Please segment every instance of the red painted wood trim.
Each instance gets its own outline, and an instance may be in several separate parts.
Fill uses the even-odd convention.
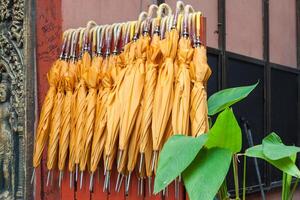
[[[37,43],[36,48],[37,78],[38,89],[38,107],[40,111],[40,109],[46,93],[48,89],[46,74],[50,68],[52,64],[57,58],[59,54],[61,44],[62,26],[61,0],[36,0],[36,39]],[[36,170],[36,186],[35,199],[37,200],[52,199],[59,200],[59,191],[57,187],[50,187],[46,187],[46,177],[47,171],[45,165],[45,156],[42,162],[42,167]],[[53,182],[57,186],[57,180],[55,175]],[[43,155],[46,156],[45,152]]]
[[[73,184],[71,189],[70,187],[70,175],[67,169],[64,172],[64,174],[61,187],[61,200],[75,200],[75,195],[74,184]],[[75,180],[73,179],[72,179],[73,181]]]
[[[81,173],[78,174],[77,186],[76,191],[76,199],[79,200],[90,200],[91,198],[91,194],[89,188],[89,177],[90,177],[88,172],[84,172],[83,175],[84,173],[82,187],[80,190],[80,175]]]

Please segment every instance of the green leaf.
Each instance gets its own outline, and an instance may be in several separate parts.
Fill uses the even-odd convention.
[[[222,184],[228,172],[231,162],[232,154],[229,150],[220,148],[214,148],[210,149],[202,149],[197,156],[190,166],[183,172],[182,177],[183,175],[184,184],[189,195],[190,200],[212,200],[215,196]]]
[[[262,146],[263,144],[263,152],[266,157],[271,160],[276,160],[287,157],[290,157],[296,154],[296,153],[300,152],[300,148],[295,146],[287,146],[283,144],[280,138],[277,134],[273,132],[263,139]]]
[[[253,89],[257,86],[259,82],[256,83],[256,84],[248,86],[238,87],[225,89],[218,92],[212,95],[208,100],[208,115],[214,115],[219,112],[223,110],[240,101],[249,95]]]
[[[242,141],[241,130],[232,110],[233,109],[227,108],[224,111],[219,114],[217,118],[215,123],[209,132],[208,136],[208,140],[205,146],[208,148],[216,147],[225,148],[231,150],[233,154],[234,153],[240,152],[240,151],[242,147]]]
[[[299,170],[293,161],[290,157],[286,157],[276,160],[272,160],[265,156],[263,152],[263,145],[257,145],[255,146],[250,148],[246,150],[245,155],[249,157],[254,157],[262,159],[273,165],[273,166],[286,173],[292,176],[300,178],[300,172]]]
[[[154,189],[154,193],[157,193],[161,191],[177,177],[190,165],[197,155],[200,150],[203,146],[207,140],[207,134],[203,134],[196,138],[180,135],[176,135],[171,137],[164,146],[160,154],[159,159],[158,166],[155,179]]]

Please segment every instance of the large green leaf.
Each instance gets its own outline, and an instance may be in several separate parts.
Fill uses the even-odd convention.
[[[265,156],[263,152],[263,146],[261,145],[257,145],[246,150],[245,154],[249,157],[254,157],[262,159],[273,165],[273,166],[286,173],[292,176],[300,178],[300,171],[290,157],[286,157],[276,160],[272,160]]]
[[[177,177],[190,165],[197,155],[200,150],[203,146],[207,140],[207,134],[203,134],[196,138],[180,135],[176,135],[171,137],[164,146],[160,154],[155,180],[154,189],[154,193],[157,193],[161,191]]]
[[[248,96],[251,92],[258,84],[259,82],[256,83],[256,84],[248,86],[238,87],[225,89],[218,92],[212,95],[208,100],[208,115],[213,115],[231,106],[232,105]]]
[[[262,146],[263,144],[263,152],[266,157],[271,160],[276,160],[287,157],[290,157],[296,154],[296,153],[300,152],[300,148],[295,146],[287,146],[283,144],[280,138],[277,134],[273,132],[263,139]]]
[[[215,196],[223,182],[228,172],[230,166],[232,155],[230,150],[219,148],[214,148],[210,149],[202,149],[197,156],[190,166],[183,172],[182,177],[183,175],[184,184],[189,195],[190,200],[212,200]]]
[[[205,146],[209,148],[215,147],[226,148],[230,150],[234,153],[240,152],[242,145],[242,141],[241,130],[232,110],[233,109],[227,108],[224,111],[219,114],[217,118],[215,123],[209,132],[208,136],[208,140]]]

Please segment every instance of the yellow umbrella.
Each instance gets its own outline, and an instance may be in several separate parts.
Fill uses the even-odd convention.
[[[53,110],[54,101],[56,94],[56,89],[59,79],[60,67],[61,63],[61,59],[57,59],[53,64],[50,70],[47,74],[47,77],[49,85],[50,86],[45,97],[41,111],[35,139],[34,147],[33,160],[33,167],[36,168],[39,166],[42,158],[42,154],[48,140],[49,136],[51,118],[52,108]],[[67,40],[67,38],[65,34],[64,35],[62,52],[63,54],[65,44]],[[35,175],[35,168],[34,170],[32,176],[31,182],[33,182]]]
[[[175,88],[175,92],[172,113],[172,126],[174,134],[179,134],[188,135],[189,131],[189,121],[190,97],[191,83],[189,71],[190,66],[193,56],[193,49],[191,45],[191,41],[188,35],[188,31],[187,27],[189,26],[186,21],[188,20],[184,19],[183,26],[183,34],[179,41],[177,55],[178,70],[176,75]],[[187,13],[186,11],[185,18],[188,17]]]
[[[94,132],[92,143],[90,164],[91,168],[91,170],[92,176],[95,171],[96,171],[101,155],[102,148],[101,147],[103,144],[101,142],[102,137],[103,133],[102,127],[100,126],[102,117],[100,117],[101,111],[103,106],[101,103],[101,98],[100,94],[102,94],[101,87],[102,89],[101,82],[102,75],[101,72],[101,67],[103,63],[102,51],[103,39],[104,32],[103,27],[99,27],[97,30],[97,39],[98,37],[97,46],[97,56],[93,58],[93,63],[91,64],[98,65],[99,70],[100,70],[98,74],[98,92],[96,100],[96,111],[95,115]]]
[[[136,165],[139,150],[138,143],[139,145],[140,135],[140,129],[142,114],[143,114],[141,109],[139,109],[138,115],[136,121],[133,131],[132,135],[131,135],[129,147],[128,152],[128,161],[127,166],[128,174],[127,181],[125,189],[125,193],[128,194],[129,190],[130,183],[131,179],[131,175],[135,167],[135,163]]]
[[[64,168],[68,152],[69,145],[69,141],[71,130],[71,115],[73,95],[73,91],[75,83],[76,72],[73,64],[73,60],[68,63],[68,68],[64,74],[62,76],[62,85],[64,89],[65,93],[65,94],[62,107],[61,126],[61,130],[59,138],[59,149],[58,164],[58,168],[60,172],[59,179],[59,185],[60,187]],[[69,40],[68,44],[70,45],[72,40],[72,42],[73,42],[75,34],[76,34],[74,30]],[[70,55],[71,55],[73,49],[70,50]],[[67,50],[68,52],[69,48],[67,45]]]
[[[152,139],[150,136],[147,142],[144,154],[145,155],[144,157],[145,163],[144,167],[145,166],[146,175],[148,179],[148,187],[149,197],[152,193],[152,168],[151,164],[152,154]]]
[[[176,55],[179,36],[178,31],[173,27],[171,31],[166,33],[166,38],[160,41],[160,48],[164,58],[161,66],[160,66],[157,84],[155,93],[153,109],[152,120],[152,127],[153,149],[154,152],[153,157],[153,162],[156,162],[158,152],[162,142],[163,137],[169,118],[171,114],[174,96],[174,89],[173,85],[174,81],[174,63]],[[152,166],[154,167],[154,163]]]
[[[118,57],[117,61],[115,65],[116,67],[112,71],[112,75],[114,82],[114,86],[108,98],[107,107],[107,130],[108,134],[106,139],[104,157],[105,173],[109,172],[115,157],[115,153],[117,148],[117,140],[119,131],[120,121],[120,107],[122,102],[119,99],[119,93],[123,84],[126,70],[125,65],[127,61],[127,56],[129,53],[130,48],[130,44],[124,46],[124,51]],[[125,155],[121,160],[117,168],[119,173],[118,177],[120,177],[120,173],[125,167],[126,160]],[[104,186],[107,188],[109,184],[106,177],[106,180]],[[116,184],[116,190],[118,190],[119,179]],[[129,30],[129,23],[127,26],[127,30]]]
[[[75,119],[76,127],[75,126],[76,132],[75,153],[76,175],[76,179],[77,181],[78,173],[77,175],[78,169],[78,165],[82,156],[84,146],[83,139],[84,128],[86,117],[86,106],[87,108],[86,99],[87,92],[86,83],[83,76],[86,71],[90,66],[91,62],[91,58],[89,53],[86,51],[84,51],[83,55],[80,62],[78,66],[78,73],[79,81],[76,88],[75,89],[76,107]]]
[[[115,188],[115,191],[119,192],[125,175],[126,177],[127,175],[127,169],[128,153],[128,145],[124,150],[123,155],[120,161],[119,160],[119,165],[117,167],[118,174]]]
[[[128,144],[135,122],[138,112],[140,104],[142,97],[143,86],[145,77],[145,71],[144,66],[145,58],[142,57],[142,52],[146,52],[147,47],[149,42],[148,40],[138,40],[141,41],[138,46],[135,40],[130,46],[129,59],[129,63],[127,66],[124,83],[124,91],[122,92],[123,98],[123,108],[121,112],[120,126],[119,143],[119,154],[118,161],[122,157],[122,153],[125,148]],[[138,32],[141,22],[147,13],[142,12],[139,17],[137,24],[135,39],[137,36]],[[136,60],[136,52],[140,52],[141,54]],[[138,51],[135,50],[138,48],[142,49]]]
[[[77,93],[75,92],[75,88],[78,88],[77,84],[79,83],[78,76],[78,71],[81,61],[80,62],[75,60],[76,58],[76,48],[80,33],[82,35],[84,31],[84,29],[79,29],[73,41],[73,45],[70,47],[73,47],[72,52],[71,61],[69,64],[69,69],[70,73],[74,74],[75,78],[74,89],[72,97],[71,116],[71,128],[69,146],[69,160],[68,167],[70,174],[70,188],[72,188],[73,182],[73,174],[75,166],[75,162],[76,146],[76,99]]]
[[[100,70],[98,63],[94,61],[90,68],[89,66],[83,76],[88,88],[88,93],[86,99],[86,114],[85,121],[84,134],[82,138],[82,142],[83,148],[82,155],[80,161],[80,167],[81,175],[80,184],[80,188],[82,187],[82,183],[83,171],[85,170],[90,154],[91,144],[94,130],[95,114],[96,110],[97,90],[98,75]],[[95,39],[95,35],[94,33],[94,37]]]
[[[67,61],[63,60],[61,62],[59,75],[59,79],[57,87],[57,92],[55,96],[53,108],[51,118],[51,127],[50,131],[48,147],[47,156],[47,169],[49,170],[47,180],[47,185],[49,184],[50,174],[51,170],[54,168],[56,163],[58,159],[58,150],[59,138],[61,130],[61,122],[62,106],[64,99],[64,95],[63,78],[62,78],[64,74],[68,68],[68,64]]]
[[[128,192],[130,181],[131,172],[132,172],[135,166],[139,150],[140,139],[141,137],[140,130],[143,111],[140,103],[138,106],[137,111],[138,115],[135,123],[135,127],[131,136],[128,154],[128,160],[127,169],[129,173],[128,178],[127,186],[126,188],[126,192]],[[145,73],[145,63],[147,55],[148,47],[149,49],[150,38],[147,32],[145,32],[145,34],[140,37],[136,42],[136,49],[135,53],[136,55],[136,59],[133,67],[140,71],[138,75],[141,78],[134,84],[139,84],[139,86],[137,89],[141,90],[141,93],[142,93],[144,83]],[[143,27],[144,21],[141,27]],[[143,102],[143,99],[139,100]],[[137,95],[141,95],[142,94],[137,94]]]
[[[76,148],[75,153],[76,175],[76,181],[78,177],[78,166],[82,157],[84,152],[85,138],[85,125],[87,114],[86,115],[87,103],[86,104],[87,89],[86,82],[84,78],[85,74],[90,67],[91,65],[91,56],[88,51],[88,38],[90,28],[96,24],[93,22],[88,22],[88,23],[87,27],[83,36],[82,46],[83,54],[80,63],[78,67],[78,71],[79,83],[78,83],[74,93],[75,93],[76,103],[75,119],[76,127],[75,126],[76,132],[76,140],[75,144]]]
[[[191,110],[190,114],[191,126],[191,130],[192,136],[197,136],[207,132],[209,128],[208,119],[207,97],[206,86],[208,80],[212,72],[210,68],[207,63],[206,49],[205,46],[200,45],[200,21],[201,13],[197,13],[196,18],[196,34],[197,38],[195,46],[194,51],[193,61],[191,65],[191,76],[194,83],[191,93]]]
[[[153,35],[152,40],[147,52],[147,59],[145,65],[146,73],[145,78],[145,82],[143,96],[142,112],[143,112],[141,123],[141,135],[139,151],[141,155],[140,158],[140,162],[139,171],[141,171],[144,160],[144,155],[147,143],[151,138],[151,127],[152,115],[154,96],[157,79],[157,69],[162,57],[159,46],[159,42],[160,38],[159,38],[158,32]],[[156,22],[157,26],[161,18],[157,18],[153,23]],[[156,9],[153,7],[148,10],[152,9]],[[151,17],[151,13],[150,14]]]
[[[126,70],[126,68],[125,68],[128,64],[130,60],[129,59],[130,47],[132,43],[126,44],[127,41],[130,36],[130,31],[133,23],[129,23],[125,25],[127,30],[126,31],[126,35],[124,32],[125,38],[123,38],[123,40],[126,45],[124,46],[124,50],[119,56],[121,65],[119,66],[123,66],[118,75],[117,81],[114,88],[113,88],[109,98],[107,106],[108,112],[108,120],[107,127],[108,135],[106,139],[105,146],[105,153],[104,151],[105,157],[104,156],[105,162],[105,166],[106,166],[108,162],[113,162],[112,153],[114,150],[116,146],[116,142],[118,137],[119,132],[120,120],[120,111],[123,106],[123,96],[122,92],[127,92],[123,90],[124,86],[124,81]]]

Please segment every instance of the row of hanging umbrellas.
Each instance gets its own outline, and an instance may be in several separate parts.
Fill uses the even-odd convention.
[[[207,64],[206,49],[201,41],[202,13],[194,11],[191,6],[178,1],[174,15],[168,4],[150,5],[148,12],[142,12],[137,21],[100,26],[91,21],[85,28],[71,29],[64,33],[61,55],[54,63],[47,75],[49,86],[41,111],[35,139],[33,162],[34,169],[40,166],[44,149],[47,145],[47,167],[48,171],[47,186],[53,172],[57,167],[60,173],[59,180],[60,186],[65,168],[70,172],[70,188],[79,178],[81,189],[83,172],[87,170],[90,174],[90,187],[92,191],[94,175],[103,158],[104,174],[104,190],[109,191],[111,172],[116,168],[118,175],[115,191],[119,191],[123,181],[125,185],[125,191],[128,192],[132,173],[136,170],[138,177],[142,183],[147,177],[151,191],[151,178],[155,172],[160,149],[170,136],[177,134],[196,136],[208,131],[206,84],[212,72]]]

